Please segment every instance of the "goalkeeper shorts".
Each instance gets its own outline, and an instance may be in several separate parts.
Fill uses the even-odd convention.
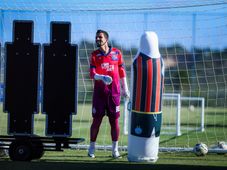
[[[102,117],[106,115],[113,118],[117,118],[116,119],[120,117],[120,95],[114,95],[114,96],[110,94],[102,95],[100,95],[96,93],[96,94],[93,95],[92,112],[92,116],[95,117]]]

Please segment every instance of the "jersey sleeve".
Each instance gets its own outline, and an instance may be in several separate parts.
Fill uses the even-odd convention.
[[[119,50],[119,60],[118,64],[119,74],[120,78],[126,77],[126,74],[124,61],[122,55],[122,54]]]
[[[90,59],[90,78],[93,79],[94,79],[94,75],[96,74],[96,70],[95,57],[92,52]]]

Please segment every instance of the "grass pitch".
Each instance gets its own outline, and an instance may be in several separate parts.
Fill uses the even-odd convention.
[[[226,170],[227,164],[227,155],[210,154],[203,157],[198,157],[191,153],[159,153],[159,160],[154,164],[148,163],[144,163],[128,162],[127,157],[127,152],[121,152],[123,157],[120,159],[113,159],[111,156],[111,152],[107,151],[96,151],[96,157],[95,159],[87,157],[87,151],[83,150],[66,150],[63,152],[46,152],[44,156],[39,160],[34,160],[31,162],[15,162],[11,161],[7,158],[0,159],[0,166],[1,170],[51,170],[49,169],[58,170],[62,169],[71,170],[79,169],[82,170],[96,170],[105,169],[112,170],[116,169],[131,170],[154,170],[164,170],[174,168],[174,170],[182,169],[187,170],[197,169],[202,170]]]
[[[191,153],[181,153],[177,152],[173,153],[167,152],[159,152],[159,159],[155,164],[128,162],[127,157],[127,152],[121,152],[123,159],[112,159],[110,151],[96,151],[96,158],[94,159],[87,157],[87,150],[70,150],[68,149],[63,152],[45,152],[44,156],[39,160],[34,160],[30,162],[19,162],[11,161],[8,157],[0,158],[0,170],[37,170],[54,169],[52,170],[64,169],[68,170],[75,169],[83,170],[84,169],[94,170],[99,169],[121,169],[128,170],[139,169],[143,170],[150,169],[164,170],[174,168],[174,170],[179,169],[189,170],[192,169],[202,169],[206,170],[213,169],[218,170],[227,169],[227,155],[209,154],[203,157],[198,157]],[[178,136],[165,134],[161,134],[160,139],[160,147],[192,147],[199,142],[203,142],[210,146],[214,145],[219,141],[227,141],[227,111],[222,108],[206,108],[205,115],[205,131],[203,132],[191,129],[191,127],[198,128],[200,124],[199,111],[190,112],[187,108],[183,108],[181,115],[182,135]],[[85,138],[84,144],[89,144],[89,130],[91,122],[91,104],[84,104],[82,105],[78,105],[78,114],[73,117],[73,121],[72,128],[73,132],[72,137],[78,137]],[[109,145],[111,144],[109,123],[107,118],[104,118],[100,131],[97,142],[100,145]],[[35,115],[34,124],[34,133],[45,137],[45,115],[39,114]],[[163,121],[162,132],[166,130],[163,128],[174,126],[174,114],[170,116],[171,109],[164,108],[163,113]],[[0,112],[0,135],[7,135],[7,113]],[[127,146],[127,135],[123,135],[123,114],[120,119],[121,131],[119,145],[123,146]]]

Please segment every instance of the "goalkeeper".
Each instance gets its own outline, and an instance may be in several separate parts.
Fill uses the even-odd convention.
[[[122,86],[122,91],[121,93],[123,97],[129,97],[129,92],[126,79],[126,74],[124,66],[124,62],[120,50],[116,48],[109,46],[108,41],[109,36],[107,32],[103,30],[97,30],[96,35],[96,44],[98,49],[92,52],[90,59],[90,77],[95,80],[94,83],[94,87],[92,107],[92,114],[93,120],[90,129],[90,145],[88,151],[88,156],[94,158],[95,156],[95,144],[96,140],[102,120],[105,115],[108,116],[111,128],[112,148],[112,158],[119,158],[120,156],[118,149],[119,128],[120,106],[120,91]]]

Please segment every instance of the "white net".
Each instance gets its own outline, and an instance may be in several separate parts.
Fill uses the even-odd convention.
[[[93,83],[89,78],[89,57],[91,52],[96,48],[94,43],[95,33],[97,29],[103,29],[109,32],[112,46],[119,48],[122,52],[126,63],[126,69],[128,77],[128,81],[130,84],[130,68],[132,63],[132,59],[136,54],[140,37],[143,32],[148,30],[155,31],[159,37],[160,51],[165,63],[165,94],[180,94],[181,100],[177,103],[178,99],[171,97],[164,99],[163,106],[163,130],[160,139],[160,146],[168,148],[188,148],[193,146],[199,142],[203,142],[210,146],[220,141],[227,141],[227,44],[227,32],[226,28],[227,24],[227,3],[221,0],[217,1],[207,0],[202,2],[193,0],[191,1],[167,1],[151,3],[145,0],[140,2],[129,1],[123,2],[117,0],[113,3],[109,3],[105,1],[54,1],[50,0],[45,2],[37,1],[2,1],[0,5],[0,41],[2,45],[2,55],[4,55],[4,42],[12,42],[12,26],[13,20],[34,20],[34,42],[42,43],[50,43],[50,21],[67,21],[71,22],[71,43],[79,45],[78,109],[77,115],[73,116],[73,137],[82,137],[86,139],[85,146],[89,143],[89,133],[91,121],[91,103]],[[105,117],[100,130],[97,143],[102,148],[111,144],[109,123]],[[34,132],[40,135],[45,135],[45,115],[39,114],[35,115]],[[121,134],[119,144],[123,149],[127,144],[127,135],[123,135],[123,113],[120,120],[121,128]],[[0,134],[6,134],[6,114],[0,113]],[[1,60],[2,69],[4,69],[4,60]]]

